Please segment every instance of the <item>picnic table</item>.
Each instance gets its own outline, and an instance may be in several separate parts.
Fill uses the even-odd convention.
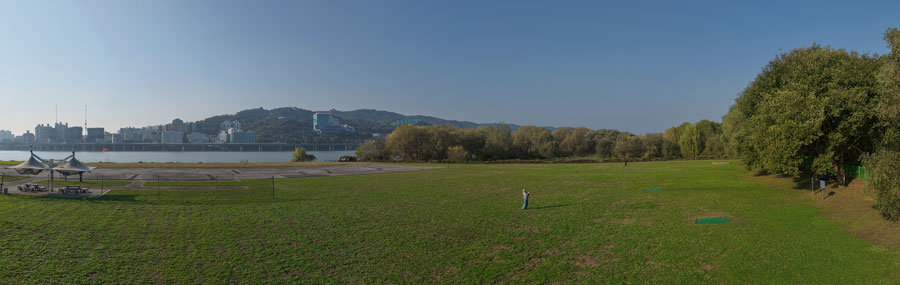
[[[77,186],[73,186],[69,185],[67,186],[61,187],[58,189],[60,193],[67,194],[80,194],[85,193],[88,191],[88,187]]]
[[[47,191],[47,186],[43,185],[35,184],[27,184],[27,183],[23,185],[19,185],[18,188],[20,191],[27,192],[43,192]]]

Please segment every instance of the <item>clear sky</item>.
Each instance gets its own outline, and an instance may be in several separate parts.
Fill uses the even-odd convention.
[[[342,1],[215,1],[181,0],[35,1],[0,0],[0,128],[21,133],[37,124],[54,122],[54,104],[59,104],[59,121],[83,126],[85,104],[89,105],[88,124],[114,131],[121,127],[167,123],[176,117],[189,121],[251,108],[293,106],[315,110],[368,108],[470,121],[618,129],[637,133],[658,132],[685,121],[719,120],[745,85],[779,52],[816,43],[871,53],[888,52],[881,34],[889,27],[900,27],[900,1],[869,2],[857,1],[747,1],[740,5],[732,1],[430,1]]]

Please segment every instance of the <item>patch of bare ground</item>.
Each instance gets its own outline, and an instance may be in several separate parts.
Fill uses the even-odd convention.
[[[700,264],[700,268],[706,271],[709,271],[714,270],[718,268],[718,266],[711,265],[705,264],[701,262]]]
[[[622,220],[618,220],[614,222],[614,223],[622,225],[626,225],[630,224],[634,222],[634,219],[624,219]]]
[[[576,266],[580,268],[590,268],[601,267],[606,268],[607,264],[618,262],[620,259],[616,257],[611,250],[614,246],[614,244],[610,243],[599,248],[591,253],[580,256],[572,263]]]
[[[644,264],[650,269],[658,269],[662,267],[663,266],[668,266],[668,264],[660,263],[652,261],[648,261]]]
[[[880,212],[871,207],[874,203],[873,198],[864,191],[865,181],[855,180],[845,187],[839,187],[833,184],[829,185],[826,189],[826,198],[822,201],[822,192],[817,190],[814,195],[811,190],[811,183],[809,177],[795,178],[773,175],[756,175],[747,176],[748,180],[760,182],[778,189],[783,189],[787,191],[800,191],[806,195],[798,195],[798,199],[814,200],[823,211],[825,218],[844,224],[844,229],[855,236],[865,240],[877,246],[889,249],[900,249],[900,223],[884,220]]]

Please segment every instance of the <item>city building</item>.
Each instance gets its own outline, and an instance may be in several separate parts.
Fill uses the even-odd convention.
[[[70,127],[65,130],[64,143],[74,144],[78,144],[83,143],[83,128],[81,127]]]
[[[64,123],[55,123],[54,132],[54,138],[56,138],[51,141],[51,143],[62,143],[66,141],[66,138],[68,134],[68,123],[62,124]]]
[[[256,135],[254,131],[233,131],[229,133],[230,139],[229,143],[240,144],[252,144],[256,143]],[[230,130],[235,130],[234,128]]]
[[[48,124],[46,125],[39,125],[35,127],[35,143],[53,143],[57,141],[56,133],[53,127]]]
[[[125,143],[125,135],[124,135],[120,133],[118,134],[112,134],[110,138],[110,143],[117,144],[121,144]]]
[[[85,139],[86,144],[87,143],[103,143],[104,141],[104,137],[105,129],[103,128],[87,128],[87,135]]]
[[[242,129],[240,122],[236,121],[225,121],[220,125],[222,129],[219,134],[215,138],[215,143],[223,143],[246,144],[251,144],[256,143],[256,133],[253,131],[246,131]]]
[[[341,124],[339,120],[333,116],[330,112],[316,112],[313,116],[313,128],[316,133],[323,134],[336,134],[349,132],[353,132],[356,130],[354,128],[346,124]]]
[[[165,125],[165,131],[174,131],[181,132],[183,133],[187,131],[186,129],[186,125],[183,120],[177,118],[172,121],[172,123]]]
[[[210,137],[205,134],[197,132],[192,132],[188,134],[188,142],[194,144],[200,144],[209,143],[210,141]]]
[[[33,142],[41,144],[46,143],[58,143],[79,144],[84,142],[84,127],[69,127],[67,123],[57,123],[52,126],[48,124],[46,125],[37,125],[35,128],[34,138]]]
[[[0,143],[12,143],[16,136],[10,131],[6,130],[0,130]]]
[[[221,131],[216,137],[216,143],[226,143],[230,141],[230,136],[228,132],[226,131]]]
[[[166,144],[180,144],[184,143],[184,134],[183,132],[175,131],[163,131],[161,134],[161,143]]]
[[[240,122],[236,121],[225,121],[220,125],[222,131],[226,131],[226,132],[230,129],[242,130]]]
[[[35,141],[35,135],[31,133],[29,132],[31,131],[26,131],[26,133],[22,135],[22,139],[21,143],[29,144],[33,144]]]

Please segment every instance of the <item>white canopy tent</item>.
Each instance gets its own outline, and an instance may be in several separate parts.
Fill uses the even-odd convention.
[[[20,174],[33,175],[37,175],[46,170],[50,168],[36,160],[32,152],[32,156],[26,161],[21,164],[8,168],[13,169]]]
[[[75,158],[73,157],[64,165],[53,168],[53,170],[58,172],[65,176],[75,175],[79,174],[83,174],[85,172],[91,172],[96,167],[90,167],[83,164]]]
[[[46,170],[51,170],[50,175],[50,188],[52,192],[54,181],[54,173],[58,172],[66,177],[72,175],[80,175],[86,172],[90,172],[96,167],[90,167],[83,164],[75,158],[74,146],[71,155],[61,160],[46,160],[34,154],[32,149],[29,159],[21,164],[8,168],[16,170],[20,174],[37,175]],[[59,165],[64,162],[66,164]]]

